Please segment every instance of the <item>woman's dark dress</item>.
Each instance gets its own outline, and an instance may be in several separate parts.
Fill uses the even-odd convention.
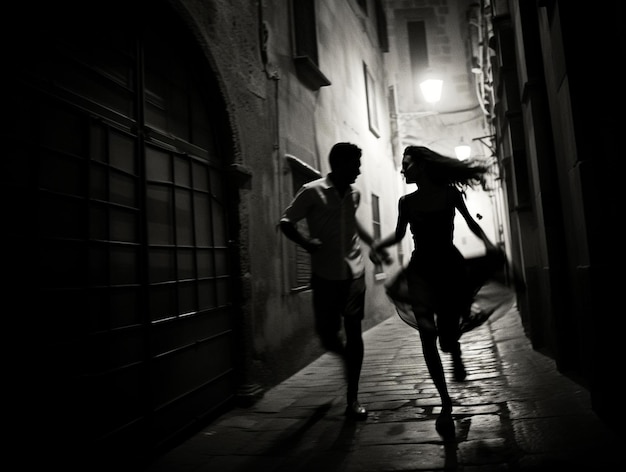
[[[452,352],[458,349],[458,341],[462,332],[461,320],[469,320],[475,295],[494,272],[482,258],[466,260],[453,243],[455,209],[454,199],[463,197],[454,194],[459,190],[452,186],[448,188],[445,208],[432,211],[415,210],[406,200],[409,196],[402,197],[401,208],[408,221],[414,244],[414,250],[408,264],[387,286],[387,293],[395,305],[399,315],[410,326],[418,328],[413,307],[426,317],[434,313],[441,348],[445,352]]]

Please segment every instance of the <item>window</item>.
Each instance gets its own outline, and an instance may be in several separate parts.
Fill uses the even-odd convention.
[[[379,197],[374,194],[371,195],[372,207],[372,213],[373,235],[374,239],[377,240],[381,238],[380,206]],[[384,274],[382,264],[375,264],[375,275]]]
[[[290,282],[290,287],[292,291],[296,291],[308,289],[310,284],[311,271],[310,256],[307,251],[295,244],[295,255],[292,260],[293,260],[292,268],[291,272],[293,275]],[[286,157],[290,167],[292,176],[292,190],[294,195],[300,188],[304,184],[321,177],[320,173],[299,159],[288,154]],[[306,234],[306,222],[298,222],[298,229]]]
[[[389,45],[386,16],[385,12],[384,7],[381,0],[375,0],[376,18],[376,22],[379,44],[380,48],[382,52],[389,52]]]
[[[390,122],[390,133],[392,149],[392,159],[398,169],[401,165],[401,155],[399,138],[398,115],[397,111],[395,87],[392,85],[388,87],[387,99],[388,103],[387,104],[389,112]]]
[[[378,113],[378,105],[376,91],[376,83],[367,65],[363,64],[366,95],[367,106],[369,125],[369,129],[376,137],[380,136],[379,130]]]
[[[361,9],[367,16],[368,12],[367,0],[357,0],[357,3]]]
[[[413,83],[418,84],[422,81],[429,67],[429,61],[427,48],[425,23],[422,21],[407,22],[411,71]],[[417,97],[421,96],[418,89],[416,95]]]
[[[330,81],[324,75],[319,68],[317,41],[316,23],[315,0],[291,0],[292,26],[293,57],[297,73],[301,81],[311,89],[317,90],[321,87],[330,85]]]

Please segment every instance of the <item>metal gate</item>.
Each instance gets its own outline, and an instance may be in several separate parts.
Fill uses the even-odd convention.
[[[175,15],[159,6],[162,2],[145,2],[149,9],[116,10],[117,2],[84,2],[89,4],[79,22],[55,16],[40,33],[38,45],[21,57],[6,112],[14,118],[3,139],[9,151],[4,163],[16,171],[2,177],[6,191],[15,196],[13,215],[26,225],[9,222],[14,239],[27,238],[36,260],[33,292],[44,302],[29,314],[39,333],[35,375],[42,387],[36,408],[45,411],[44,416],[66,424],[57,443],[88,451],[106,450],[114,455],[139,456],[149,453],[231,401],[234,396],[233,337],[229,210],[220,137],[216,132],[216,122],[223,126],[224,107],[218,97],[203,57],[184,28],[177,25]]]

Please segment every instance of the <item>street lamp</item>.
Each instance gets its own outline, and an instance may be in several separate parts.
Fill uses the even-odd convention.
[[[461,139],[461,143],[454,148],[456,157],[460,160],[465,160],[469,158],[471,154],[471,147],[463,142]]]
[[[440,79],[436,79],[430,78],[425,80],[420,83],[420,88],[426,102],[431,103],[435,103],[439,101],[441,97],[442,87],[443,81]]]

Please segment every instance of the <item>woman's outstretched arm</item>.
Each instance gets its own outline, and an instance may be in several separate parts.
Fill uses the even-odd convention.
[[[482,228],[471,215],[464,201],[461,193],[457,191],[455,199],[455,206],[459,211],[464,218],[466,222],[468,227],[478,238],[482,240],[485,245],[487,250],[497,250],[497,248],[491,241],[486,234]]]
[[[408,221],[403,210],[403,198],[400,198],[398,205],[398,217],[395,231],[386,237],[374,242],[372,245],[372,250],[377,251],[398,243],[402,240],[406,233]]]

